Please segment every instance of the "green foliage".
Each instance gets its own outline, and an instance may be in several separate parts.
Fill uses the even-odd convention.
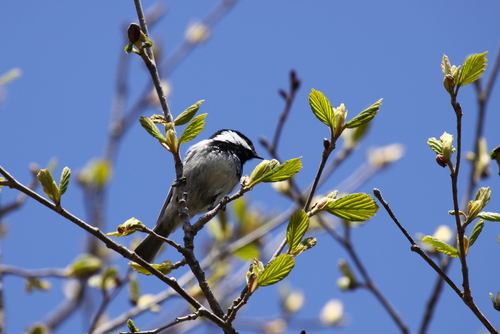
[[[281,254],[269,263],[266,266],[263,272],[258,278],[258,286],[266,286],[274,284],[284,279],[288,275],[295,265],[295,261],[293,256],[288,254]]]
[[[68,167],[64,167],[64,168],[61,174],[59,186],[60,195],[62,196],[66,191],[68,186],[70,177],[71,175],[71,171]]]
[[[473,82],[477,80],[482,74],[485,70],[487,64],[487,60],[486,58],[487,52],[483,52],[485,53],[471,55],[467,58],[461,67],[458,78],[458,86],[464,86]]]
[[[340,218],[350,221],[364,221],[369,219],[376,214],[376,212],[379,208],[376,203],[370,195],[363,193],[357,193],[353,194],[347,195],[336,200],[334,199],[329,199],[323,209]]]
[[[107,233],[106,235],[111,236],[123,237],[134,233],[137,231],[144,231],[146,227],[142,222],[137,219],[133,217],[129,219],[124,223],[118,226],[116,232]]]
[[[81,254],[68,268],[68,276],[76,277],[81,278],[86,278],[91,276],[96,273],[101,269],[102,265],[102,260],[94,255],[90,254]]]
[[[40,323],[38,323],[34,325],[26,331],[26,334],[50,334],[50,330],[47,326],[47,325]]]
[[[54,180],[51,173],[49,169],[41,169],[37,175],[38,180],[42,185],[44,193],[57,205],[60,205],[61,196],[66,192],[69,182],[71,171],[68,167],[65,167],[62,172],[60,178],[60,185],[58,186]]]
[[[28,294],[35,290],[43,291],[47,291],[51,288],[51,284],[49,281],[45,280],[35,277],[27,277],[25,283],[25,290]]]
[[[174,124],[177,126],[183,125],[187,123],[192,119],[199,109],[204,100],[200,100],[188,108],[184,111],[174,120]]]
[[[193,119],[191,121],[185,129],[179,139],[179,145],[190,141],[196,137],[203,129],[205,124],[205,119],[207,115],[208,114],[202,114],[197,116]]]
[[[446,55],[443,55],[441,66],[441,67],[443,74],[448,75],[452,75],[451,69],[451,65],[449,59]]]
[[[111,266],[106,268],[101,274],[97,274],[91,277],[88,282],[89,286],[97,288],[103,291],[106,291],[110,289],[115,287],[118,278],[119,268],[115,266]]]
[[[491,196],[491,191],[489,187],[483,187],[477,190],[476,196],[474,201],[469,201],[468,206],[467,218],[466,222],[469,223],[473,221],[484,207],[488,204]]]
[[[302,210],[293,214],[290,219],[287,229],[286,233],[287,243],[289,248],[289,252],[293,251],[299,244],[304,236],[308,228],[309,224],[309,218],[304,210]]]
[[[442,152],[442,143],[434,137],[428,139],[427,143],[433,151],[437,154],[441,154]]]
[[[288,254],[289,254],[295,257],[299,255],[303,252],[315,246],[317,242],[317,239],[313,237],[308,237],[301,241],[297,246],[290,250],[289,248]]]
[[[260,256],[260,251],[258,246],[254,243],[250,243],[241,247],[233,252],[234,256],[238,257],[239,259],[243,261],[247,261],[251,260]]]
[[[47,169],[41,169],[37,175],[38,180],[39,180],[42,185],[44,193],[57,205],[59,205],[60,201],[60,194],[59,189],[52,176],[50,171]]]
[[[477,239],[480,234],[481,233],[485,223],[483,219],[480,219],[475,225],[470,235],[469,240],[469,247],[471,247]]]
[[[481,212],[475,217],[480,218],[489,221],[491,221],[500,222],[500,215],[499,213],[491,212]]]
[[[438,251],[443,253],[451,257],[458,257],[459,253],[457,249],[437,238],[430,236],[426,236],[422,238],[422,242],[426,242],[435,247]]]
[[[379,99],[379,100],[361,112],[355,117],[345,124],[346,129],[347,128],[356,128],[365,124],[366,124],[372,120],[379,111],[383,99]]]
[[[288,179],[294,175],[299,172],[302,167],[301,161],[301,157],[289,160],[288,160],[281,164],[275,159],[271,160],[264,160],[258,165],[254,169],[251,174],[247,184],[245,184],[245,188],[252,188],[256,185],[263,182],[269,183],[270,182],[276,182],[283,181]]]
[[[332,106],[330,102],[323,93],[316,90],[312,89],[309,95],[309,103],[312,111],[315,116],[322,122],[332,129],[334,128],[334,115]]]
[[[167,275],[171,273],[173,269],[173,265],[171,261],[167,260],[159,264],[151,264],[152,268],[153,267],[165,275]],[[129,264],[132,268],[132,269],[138,273],[146,275],[152,275],[152,273],[146,269],[141,266],[140,264],[133,262],[129,262]]]
[[[167,141],[163,134],[162,135],[158,128],[153,121],[149,118],[142,116],[139,119],[141,125],[150,135],[164,143],[168,142]]]
[[[140,289],[137,277],[136,275],[130,275],[130,280],[128,286],[128,295],[129,301],[131,301],[133,305],[136,305],[139,300],[141,294],[140,293]]]
[[[136,327],[132,319],[128,319],[127,322],[127,326],[131,333],[135,333],[140,331],[140,329]]]

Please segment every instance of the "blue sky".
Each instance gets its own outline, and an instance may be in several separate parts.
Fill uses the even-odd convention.
[[[438,167],[426,142],[429,137],[439,137],[444,131],[455,133],[454,114],[443,86],[440,62],[445,53],[453,64],[460,65],[469,54],[488,51],[491,66],[499,46],[498,1],[443,1],[380,1],[238,1],[212,32],[210,39],[198,48],[169,76],[172,87],[170,107],[175,115],[198,100],[205,100],[200,112],[208,113],[206,129],[198,138],[206,138],[220,128],[237,128],[253,140],[261,156],[269,157],[258,143],[259,136],[271,138],[283,103],[276,90],[288,87],[288,72],[295,68],[302,84],[282,136],[280,156],[286,159],[302,156],[304,167],[296,181],[303,186],[310,183],[319,163],[323,137],[329,136],[326,127],[311,114],[307,97],[312,87],[324,93],[335,107],[344,102],[350,118],[382,97],[383,105],[361,147],[318,192],[324,194],[332,190],[363,163],[368,148],[400,143],[407,149],[404,158],[363,185],[358,191],[370,193],[378,187],[409,232],[431,234],[440,223],[453,227],[453,218],[446,213],[452,208],[449,172]],[[112,0],[84,2],[34,2],[4,1],[0,5],[4,30],[0,74],[19,67],[23,75],[7,86],[0,108],[1,139],[0,164],[24,184],[30,182],[28,167],[33,161],[43,167],[55,156],[61,168],[68,165],[75,173],[90,160],[103,154],[113,98],[118,58],[123,51],[126,25],[137,20],[133,2]],[[359,254],[378,286],[398,310],[413,332],[417,331],[425,301],[437,275],[410,249],[408,243],[382,209],[372,221],[352,232]],[[174,175],[168,155],[137,123],[122,141],[108,195],[106,217],[109,230],[133,215],[152,225]],[[338,259],[347,257],[340,247],[325,234],[318,234],[318,246],[297,258],[297,265],[289,278],[292,285],[306,292],[306,305],[297,317],[304,319],[314,318],[329,299],[340,298],[349,317],[349,326],[342,333],[398,332],[388,315],[368,292],[341,293],[336,287]],[[5,218],[10,232],[2,243],[2,262],[26,268],[64,267],[83,249],[85,232],[29,199],[23,209]],[[474,300],[494,325],[498,325],[498,314],[492,307],[487,293],[500,291],[498,261],[500,254],[497,237],[500,227],[488,223],[469,257]],[[27,325],[42,319],[62,298],[60,283],[54,280],[54,292],[25,295],[21,278],[5,277],[7,332],[20,333]],[[203,17],[218,1],[167,1],[168,14],[151,31],[152,38],[161,42],[167,55],[181,42],[187,24]],[[428,333],[460,332],[483,333],[482,325],[447,287]],[[271,317],[279,311],[275,288],[260,289],[247,306],[244,317]],[[464,149],[470,151],[477,110],[473,86],[461,88],[459,99],[464,111]],[[247,196],[254,206],[272,215],[286,209],[289,203],[264,184]],[[490,100],[484,132],[490,149],[500,144],[499,87],[495,86]],[[133,59],[130,73],[128,106],[137,98],[148,78],[143,64],[132,54]],[[66,209],[87,220],[81,192],[73,180],[63,202]],[[500,212],[500,187],[495,165],[492,176],[480,186],[491,186],[493,196],[487,210]],[[78,315],[60,329],[60,333],[78,330],[83,319]],[[18,193],[4,188],[0,198],[2,203],[10,202]],[[459,283],[459,264],[454,262],[449,275]],[[141,329],[147,329],[154,316],[140,316]],[[148,292],[158,291],[162,286],[149,280]],[[116,303],[109,312],[115,317],[124,306]],[[459,185],[463,191],[468,168],[464,167]],[[298,333],[302,328],[300,321],[288,331]],[[245,168],[248,174],[256,163],[250,162]],[[158,112],[149,108],[145,116]],[[154,2],[143,1],[145,8]]]

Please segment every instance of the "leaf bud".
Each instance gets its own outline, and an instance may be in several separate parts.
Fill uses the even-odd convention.
[[[453,90],[455,86],[455,80],[452,75],[448,74],[446,75],[445,75],[443,80],[443,84],[448,93],[453,94]]]
[[[448,161],[440,154],[439,153],[436,157],[436,161],[438,164],[439,165],[444,168],[447,166]]]
[[[452,147],[453,139],[453,135],[449,134],[445,131],[441,137],[440,136],[440,140],[442,143],[442,155],[447,161],[451,161],[451,157],[453,150],[453,145]]]

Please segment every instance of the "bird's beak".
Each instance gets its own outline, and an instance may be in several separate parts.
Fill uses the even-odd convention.
[[[264,158],[260,156],[256,153],[254,152],[253,158],[262,159],[263,161]]]

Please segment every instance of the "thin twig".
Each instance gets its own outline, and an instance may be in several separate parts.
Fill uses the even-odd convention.
[[[410,330],[397,311],[379,289],[371,278],[356,252],[348,234],[347,233],[345,238],[340,237],[336,231],[330,226],[321,221],[320,222],[321,226],[344,247],[350,257],[354,261],[354,265],[361,274],[365,282],[359,285],[364,287],[373,293],[376,298],[383,306],[400,329],[402,333],[409,334]],[[345,231],[349,230],[347,227]]]
[[[404,228],[400,223],[392,211],[389,205],[383,198],[381,193],[379,189],[374,189],[374,194],[376,198],[380,201],[392,219],[403,233],[409,240],[411,244],[411,250],[415,252],[421,256],[441,277],[457,294],[472,311],[481,322],[487,328],[490,333],[498,333],[495,329],[491,324],[484,316],[473,301],[471,297],[466,301],[462,292],[440,267],[421,249],[415,241]]]
[[[168,285],[197,310],[204,309],[203,305],[191,296],[178,284],[176,280],[165,276],[150,264],[123,246],[116,243],[101,232],[98,228],[91,226],[64,209],[64,208],[59,207],[20,183],[5,170],[0,165],[0,172],[10,183],[10,187],[18,190],[26,194],[48,208],[52,210],[75,224],[103,242],[107,247],[115,251],[124,257],[133,261],[139,264]],[[220,327],[227,329],[225,323],[218,317],[215,314],[208,312],[206,317]]]

